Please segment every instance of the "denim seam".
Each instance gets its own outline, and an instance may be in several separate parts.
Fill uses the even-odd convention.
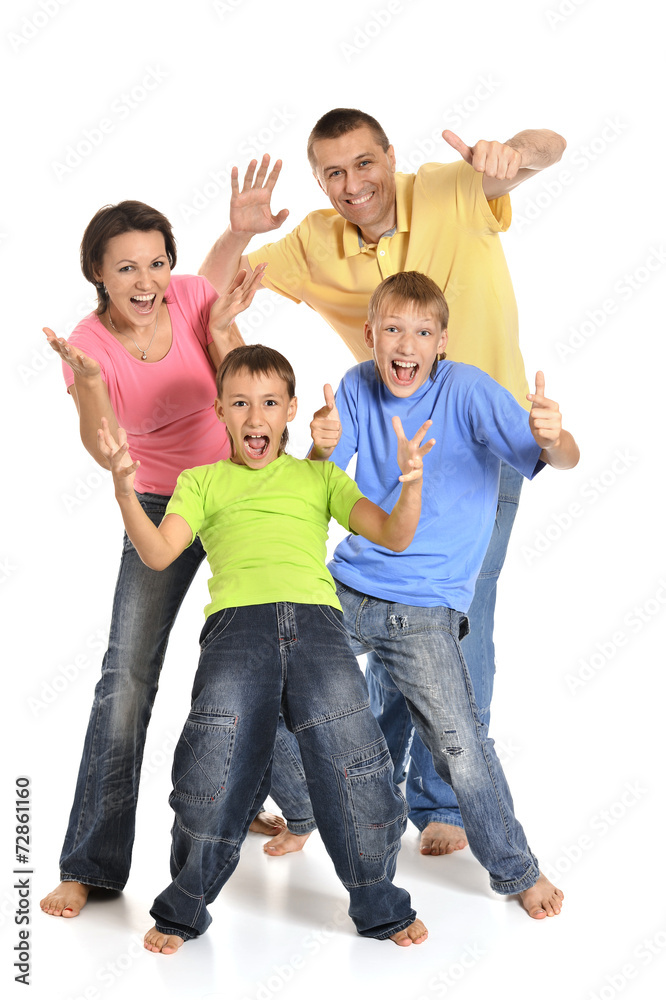
[[[118,882],[90,877],[73,873],[61,872],[60,877],[61,881],[76,881],[82,884],[90,886],[121,891],[124,889],[126,882]]]
[[[367,701],[360,705],[338,710],[337,712],[327,714],[304,722],[299,725],[294,727],[292,731],[296,734],[304,730],[333,721],[341,719],[366,711],[369,707],[369,702]]]

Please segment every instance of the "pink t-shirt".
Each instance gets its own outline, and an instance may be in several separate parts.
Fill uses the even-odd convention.
[[[178,476],[184,469],[209,464],[228,457],[230,450],[225,428],[214,412],[215,375],[207,350],[209,312],[218,295],[204,277],[173,275],[165,295],[173,333],[171,349],[162,360],[152,363],[134,358],[103,325],[94,312],[78,324],[69,339],[87,355],[98,362],[118,424],[127,431],[130,455],[141,462],[135,480],[136,491],[172,495]],[[69,366],[63,363],[63,372],[68,389],[73,384],[74,376]]]

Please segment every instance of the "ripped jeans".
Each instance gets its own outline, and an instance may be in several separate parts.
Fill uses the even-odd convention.
[[[538,863],[528,846],[523,829],[514,815],[512,797],[486,725],[480,719],[468,670],[461,651],[460,641],[466,634],[468,626],[465,615],[445,607],[420,607],[388,602],[362,594],[336,581],[338,597],[343,608],[345,625],[355,654],[367,653],[381,664],[404,697],[416,730],[431,753],[436,772],[454,789],[472,853],[489,872],[491,888],[500,893],[511,894],[525,890],[535,883],[539,874]]]
[[[208,617],[201,635],[201,655],[193,689],[191,710],[175,751],[170,802],[176,816],[172,829],[171,882],[155,900],[151,912],[159,931],[188,939],[204,932],[212,921],[207,908],[233,872],[258,801],[270,790],[273,752],[280,711],[298,743],[315,819],[337,873],[350,895],[349,913],[360,935],[383,939],[410,925],[416,917],[407,892],[393,884],[397,854],[406,822],[406,801],[394,784],[392,761],[380,728],[370,710],[364,677],[349,646],[340,611],[329,606],[277,603],[225,609]]]

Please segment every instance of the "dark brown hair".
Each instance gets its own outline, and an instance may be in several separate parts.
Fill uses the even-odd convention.
[[[99,269],[109,241],[115,237],[134,231],[149,232],[158,230],[164,237],[166,255],[172,269],[176,263],[176,244],[170,223],[162,213],[139,201],[126,200],[115,205],[107,205],[100,209],[90,221],[84,233],[80,250],[81,269],[86,279],[95,285],[98,298],[97,315],[103,314],[107,310],[109,298],[104,286],[95,276],[95,271]]]
[[[295,397],[295,376],[292,366],[284,356],[275,350],[260,344],[240,346],[229,352],[222,361],[218,369],[216,379],[217,398],[221,400],[223,384],[225,377],[244,372],[254,375],[275,376],[284,382],[290,400]],[[288,441],[288,430],[285,426],[280,442],[279,451],[280,455],[285,449]]]
[[[320,140],[337,138],[359,128],[368,127],[371,131],[375,139],[386,153],[390,144],[385,132],[377,120],[368,114],[357,109],[337,108],[328,112],[320,118],[314,127],[308,139],[307,152],[308,159],[313,170],[315,170],[317,165],[313,147],[314,143]]]

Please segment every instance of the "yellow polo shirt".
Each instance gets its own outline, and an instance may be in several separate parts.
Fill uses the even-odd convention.
[[[509,196],[488,202],[482,190],[482,175],[465,162],[445,164],[428,163],[415,174],[395,174],[397,226],[394,235],[382,237],[376,245],[362,244],[357,227],[343,219],[333,208],[312,212],[287,236],[248,255],[252,267],[265,260],[269,264],[262,285],[297,302],[304,302],[321,315],[342,338],[358,362],[371,357],[362,337],[370,294],[385,277],[400,271],[415,270],[429,275],[444,291],[450,308],[448,358],[472,364],[485,371],[511,392],[523,407],[530,408],[524,396],[529,391],[518,341],[518,319],[514,292],[498,234],[506,230],[512,220]]]

